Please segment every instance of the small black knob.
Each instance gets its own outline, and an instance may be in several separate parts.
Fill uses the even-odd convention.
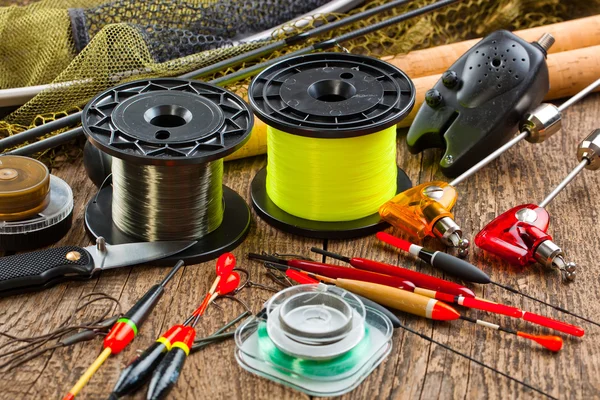
[[[439,106],[442,102],[442,96],[440,92],[436,89],[431,89],[426,93],[425,98],[426,104],[433,108],[435,108]]]
[[[459,80],[456,72],[452,70],[447,70],[449,71],[444,72],[442,76],[442,82],[446,88],[452,88],[454,87],[458,84]]]

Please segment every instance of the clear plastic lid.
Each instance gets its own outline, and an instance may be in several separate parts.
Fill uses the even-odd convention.
[[[268,324],[269,334],[274,337],[288,338],[299,344],[312,345],[326,345],[342,341],[349,336],[361,336],[364,329],[365,308],[361,301],[353,294],[337,287],[320,284],[300,285],[283,290],[272,297],[267,303],[266,307],[268,318]],[[275,340],[278,345],[280,340]]]
[[[50,188],[48,205],[34,216],[24,220],[16,221],[0,221],[0,234],[4,235],[9,234],[20,234],[29,233],[45,229],[58,223],[66,218],[73,211],[73,195],[70,186],[63,180],[53,175],[50,175]]]
[[[364,334],[358,344],[348,351],[336,357],[325,360],[310,359],[292,356],[280,350],[271,339],[267,329],[268,322],[256,317],[252,317],[245,321],[236,331],[235,337],[237,349],[235,356],[240,366],[250,372],[274,381],[315,396],[334,396],[349,392],[361,383],[377,365],[381,363],[390,352],[392,347],[391,338],[393,331],[392,324],[388,317],[376,310],[366,306]]]

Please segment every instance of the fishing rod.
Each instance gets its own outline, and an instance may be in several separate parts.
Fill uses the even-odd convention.
[[[414,0],[396,0],[374,8],[315,28],[265,45],[258,48],[210,65],[184,74],[178,77],[184,79],[196,78],[196,79],[210,75],[258,58],[267,56],[286,47],[304,42],[312,38],[378,14],[389,10]],[[81,111],[60,119],[0,140],[0,151],[22,143],[27,140],[36,138],[73,124],[80,122]],[[47,125],[53,125],[53,126],[43,129]],[[77,132],[77,136],[82,132]]]
[[[462,0],[442,0],[437,2],[418,8],[369,26],[357,29],[342,35],[308,46],[287,54],[210,81],[209,83],[222,86],[241,80],[254,75],[269,66],[288,58],[339,47],[346,42],[436,10],[458,2]],[[0,140],[0,151],[39,137],[56,130],[66,128],[81,117],[82,112],[77,112],[66,117],[53,121],[51,128],[42,128],[47,124],[27,130],[4,139]],[[4,154],[21,155],[27,155],[53,148],[66,143],[79,136],[83,133],[83,129],[79,127]],[[195,77],[216,72],[225,67],[252,60],[270,53],[263,53],[265,47],[271,48],[274,44],[270,44],[223,61],[227,65],[218,63],[187,74],[179,76],[183,78]],[[366,15],[370,16],[406,3],[409,0],[396,0],[380,6],[326,25],[315,28],[321,33],[327,32],[332,24],[339,23],[336,27],[345,26],[341,22],[351,18],[353,23],[360,20]],[[312,31],[290,37],[295,45],[313,36],[303,36]],[[279,49],[280,48],[272,48],[271,53]],[[293,39],[299,36],[302,39]],[[217,68],[215,72],[211,70]]]
[[[264,69],[276,63],[290,58],[308,54],[317,51],[323,51],[332,49],[336,47],[340,47],[345,50],[342,45],[344,43],[399,23],[453,4],[462,0],[442,0],[388,19],[369,26],[363,27],[331,39],[320,42],[270,60],[255,65],[222,77],[213,80],[212,83],[220,86],[224,86],[255,75]]]

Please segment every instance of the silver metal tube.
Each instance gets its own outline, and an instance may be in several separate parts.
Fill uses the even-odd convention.
[[[525,131],[516,136],[508,142],[486,157],[476,164],[459,176],[449,183],[450,186],[455,186],[463,181],[494,160],[507,150],[511,148],[524,139],[529,135],[529,132]]]
[[[539,202],[539,207],[544,207],[552,201],[571,181],[588,165],[589,161],[588,159],[585,159],[580,162],[576,168],[572,170],[569,174],[540,204]]]
[[[558,107],[558,110],[562,112],[564,110],[574,104],[580,100],[599,86],[600,86],[600,78],[570,98]]]

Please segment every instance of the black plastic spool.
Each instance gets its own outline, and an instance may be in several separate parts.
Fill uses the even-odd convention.
[[[340,53],[320,53],[290,58],[274,65],[261,72],[252,82],[249,88],[249,100],[255,115],[269,126],[291,134],[316,138],[333,139],[355,137],[379,132],[396,124],[412,111],[415,101],[415,91],[413,83],[404,72],[392,65],[371,57]],[[266,221],[279,229],[303,236],[324,239],[344,239],[369,235],[385,228],[387,224],[380,219],[378,213],[354,221],[338,222],[325,222],[308,220],[291,215],[274,204],[266,192],[266,169],[262,169],[253,180],[251,190],[253,205],[258,214]],[[396,193],[400,193],[413,186],[408,177],[399,167]]]
[[[253,115],[247,104],[239,97],[219,87],[202,82],[179,79],[151,79],[127,83],[101,93],[88,103],[83,111],[82,120],[84,131],[90,143],[105,153],[131,163],[174,166],[205,163],[223,158],[240,148],[248,139],[253,126]],[[187,250],[174,256],[153,262],[158,265],[172,265],[174,261],[182,259],[188,263],[196,263],[209,260],[235,248],[244,240],[250,225],[250,210],[243,198],[230,188],[223,186],[224,215],[221,226],[206,236],[198,239],[198,243]],[[87,205],[85,215],[86,230],[94,238],[101,236],[110,244],[134,243],[140,240],[124,233],[115,226],[112,219],[112,186],[106,185]]]
[[[6,252],[14,252],[32,250],[51,245],[62,239],[68,232],[72,225],[72,210],[65,218],[54,224],[46,228],[36,231],[19,234],[0,234],[0,250]]]

